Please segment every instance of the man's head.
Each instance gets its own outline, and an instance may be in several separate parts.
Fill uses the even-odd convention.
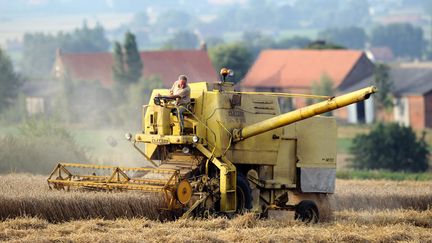
[[[187,83],[187,76],[185,75],[180,75],[178,78],[179,84],[181,88],[185,88]]]

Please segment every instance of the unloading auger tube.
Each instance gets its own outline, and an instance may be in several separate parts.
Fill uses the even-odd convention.
[[[372,86],[336,97],[299,109],[274,117],[242,128],[233,130],[233,142],[237,142],[271,130],[291,124],[311,117],[317,115],[321,114],[355,103],[360,102],[369,98],[371,94],[377,92],[377,87]]]

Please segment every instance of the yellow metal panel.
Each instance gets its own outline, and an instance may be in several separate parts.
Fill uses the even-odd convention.
[[[282,184],[296,184],[296,140],[289,140],[283,139],[280,143],[278,154],[277,164],[274,168],[274,180]]]
[[[234,94],[221,93],[217,91],[205,92],[205,106],[203,114],[203,119],[208,127],[206,136],[212,149],[216,145],[215,156],[222,156],[227,150],[226,157],[235,163],[254,164],[275,164],[277,159],[277,151],[279,144],[279,139],[273,139],[273,135],[280,136],[283,129],[278,129],[235,144],[231,144],[232,138],[231,131],[235,128],[240,128],[247,125],[256,123],[274,116],[280,113],[278,102],[276,97],[270,97],[251,95],[241,95],[241,106],[231,106],[230,101]]]
[[[156,119],[157,128],[158,134],[163,135],[169,135],[171,134],[170,121],[169,123],[170,118],[171,110],[164,107],[158,106],[157,106],[155,110],[156,110],[158,115]]]
[[[188,83],[189,87],[190,86],[192,93],[199,92],[197,93],[201,93],[204,92],[208,90],[208,83],[206,82],[196,82],[192,83]]]
[[[158,146],[158,145],[153,144],[149,143],[146,143],[145,146],[145,153],[148,158],[152,158],[152,157]]]
[[[245,150],[235,149],[235,146],[234,149],[228,152],[227,154],[227,158],[228,158],[236,164],[246,164],[267,165],[275,165],[277,162],[277,152],[275,151],[266,151],[260,150],[256,151],[250,150]]]
[[[305,167],[311,167],[315,168],[319,167],[326,168],[336,168],[336,143],[337,137],[336,122],[334,118],[328,117],[318,116],[296,123],[297,139],[297,156],[299,160],[298,166]]]

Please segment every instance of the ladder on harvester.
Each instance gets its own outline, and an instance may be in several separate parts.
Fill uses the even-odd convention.
[[[172,169],[143,168],[123,167],[99,165],[64,163],[59,163],[50,174],[47,180],[50,189],[69,190],[72,188],[81,188],[97,190],[135,190],[147,192],[164,193],[167,204],[167,209],[171,210],[176,207],[175,197],[176,185],[179,181],[179,171]]]

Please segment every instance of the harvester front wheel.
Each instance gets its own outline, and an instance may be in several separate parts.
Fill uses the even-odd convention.
[[[313,201],[309,200],[304,200],[295,206],[295,219],[307,223],[317,223],[319,219],[319,213],[317,205]]]
[[[236,192],[237,198],[237,208],[236,213],[243,213],[252,208],[252,192],[246,177],[242,174],[238,173],[237,178]]]

